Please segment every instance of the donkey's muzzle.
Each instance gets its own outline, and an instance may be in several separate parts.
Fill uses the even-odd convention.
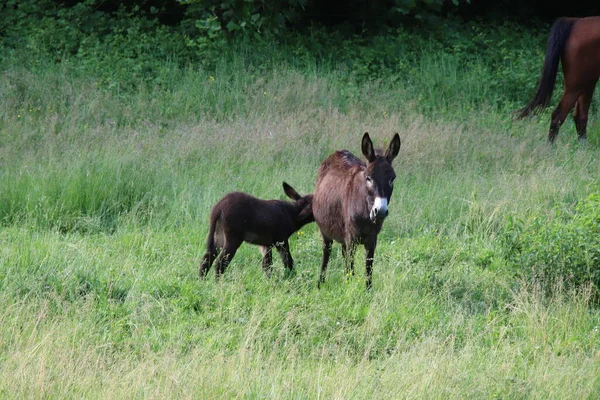
[[[378,220],[383,220],[388,215],[387,198],[376,197],[373,206],[370,211],[370,219],[374,224]]]

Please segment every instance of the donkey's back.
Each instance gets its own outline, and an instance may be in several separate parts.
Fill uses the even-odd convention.
[[[267,246],[280,241],[286,240],[289,236],[290,227],[295,225],[285,202],[278,200],[263,200],[242,192],[232,192],[219,201],[212,210],[211,220],[217,223],[216,234],[219,248],[224,244],[224,235],[235,236],[251,244]]]

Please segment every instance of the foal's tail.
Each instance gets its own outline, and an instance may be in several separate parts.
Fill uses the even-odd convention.
[[[565,18],[559,18],[552,26],[549,34],[545,58],[542,73],[537,91],[534,97],[526,106],[521,109],[516,111],[519,119],[523,118],[534,112],[538,112],[547,106],[552,96],[557,74],[559,60],[564,48],[565,44],[569,37],[573,26],[574,20]]]
[[[210,220],[209,231],[206,244],[207,253],[214,254],[215,250],[215,236],[216,226],[221,216],[221,210],[215,209],[210,216]]]

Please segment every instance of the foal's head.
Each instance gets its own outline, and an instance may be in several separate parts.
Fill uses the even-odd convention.
[[[368,133],[364,133],[362,140],[362,151],[368,162],[364,175],[364,183],[366,188],[368,203],[370,208],[369,215],[370,220],[375,223],[378,220],[382,220],[388,215],[388,205],[390,201],[393,190],[393,184],[396,176],[392,165],[392,161],[398,154],[401,144],[400,137],[396,132],[386,151],[383,155],[378,151],[376,152]]]
[[[295,206],[297,207],[298,213],[296,221],[300,226],[302,226],[311,222],[314,222],[314,217],[312,209],[312,205],[313,195],[311,194],[306,195],[302,196],[297,193],[295,189],[285,182],[283,182],[283,188],[286,195],[291,199],[295,201]]]

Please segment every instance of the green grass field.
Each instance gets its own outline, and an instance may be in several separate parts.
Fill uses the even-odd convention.
[[[470,398],[596,398],[600,392],[600,316],[593,286],[542,285],[521,273],[528,268],[506,255],[515,220],[530,237],[559,238],[568,231],[557,210],[576,215],[576,205],[598,193],[600,126],[592,114],[587,146],[579,146],[571,120],[565,123],[554,148],[546,140],[550,109],[539,117],[515,122],[506,108],[487,103],[485,68],[475,61],[466,67],[455,60],[430,56],[419,65],[422,82],[416,86],[404,78],[349,82],[341,70],[282,66],[248,72],[240,60],[211,73],[199,69],[175,70],[164,87],[144,85],[128,90],[107,88],[65,64],[40,68],[4,62],[0,86],[0,398],[396,398],[459,399]],[[393,197],[375,256],[373,290],[364,291],[364,252],[358,249],[355,277],[344,276],[339,244],[335,246],[324,288],[316,289],[322,244],[316,224],[308,225],[290,239],[297,274],[286,279],[279,257],[270,281],[262,273],[258,248],[244,244],[221,280],[197,278],[212,205],[228,191],[241,190],[262,198],[285,198],[281,185],[284,179],[303,194],[313,191],[318,165],[330,153],[343,147],[360,156],[360,138],[368,130],[376,146],[387,146],[394,132],[399,132],[403,144],[394,165],[397,175]],[[585,247],[586,267],[598,270],[597,254]],[[554,231],[532,230],[533,222],[556,227]],[[590,244],[599,239],[583,235]]]

